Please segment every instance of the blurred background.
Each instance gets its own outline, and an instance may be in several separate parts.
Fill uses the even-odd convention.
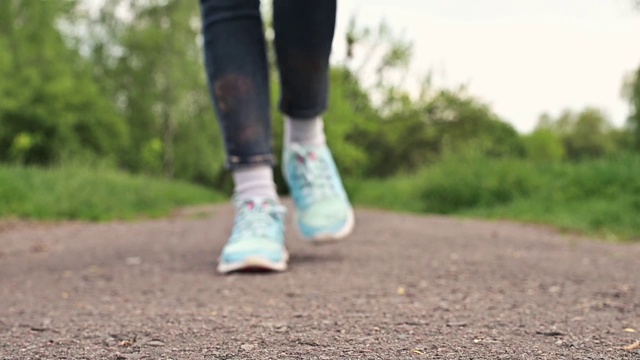
[[[583,232],[615,240],[640,239],[640,26],[640,4],[631,0],[524,0],[516,2],[493,0],[418,1],[349,0],[339,2],[338,26],[334,45],[330,112],[326,113],[328,139],[355,204],[404,211],[519,220],[553,225],[561,229]],[[164,215],[176,206],[225,201],[231,191],[230,176],[225,172],[222,142],[204,76],[198,0],[4,0],[0,2],[0,218],[111,220]],[[281,153],[282,116],[274,110],[274,151]],[[272,43],[269,2],[263,2],[267,40]],[[272,81],[272,101],[275,106],[279,91],[277,81]],[[281,178],[277,179],[280,191],[287,194]],[[270,50],[271,70],[277,72]]]

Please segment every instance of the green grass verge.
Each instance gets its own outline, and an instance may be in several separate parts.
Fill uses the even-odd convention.
[[[497,219],[508,219],[552,225],[564,230],[581,232],[609,239],[640,240],[640,155],[625,155],[614,158],[572,163],[545,164],[513,159],[493,159],[461,157],[450,157],[411,176],[407,175],[385,180],[348,180],[346,184],[354,202],[359,205],[409,212],[446,214]],[[127,174],[106,168],[91,168],[72,166],[50,169],[28,167],[0,166],[0,217],[14,217],[53,220],[72,219],[98,221],[164,216],[176,207],[227,200],[225,196],[208,189],[182,182],[172,182]]]
[[[412,176],[404,176],[386,180],[351,181],[347,184],[355,204],[412,212],[448,214],[499,219],[511,219],[552,225],[564,230],[581,232],[609,239],[631,239],[640,240],[640,155],[624,155],[614,158],[572,163],[545,164],[515,159],[495,159],[451,157]]]
[[[112,169],[100,168],[96,169],[72,166],[49,169],[0,165],[0,217],[13,217],[50,220],[63,220],[72,219],[79,220],[102,221],[118,219],[133,219],[143,217],[156,217],[166,215],[173,209],[180,206],[208,203],[221,200],[223,196],[208,189],[182,182],[172,182],[140,176],[129,175]]]

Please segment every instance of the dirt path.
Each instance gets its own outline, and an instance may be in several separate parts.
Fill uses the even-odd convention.
[[[290,230],[291,271],[278,275],[245,275],[221,276],[214,273],[215,258],[224,242],[232,217],[232,208],[224,205],[205,218],[178,218],[129,224],[68,224],[41,227],[28,224],[8,227],[0,232],[0,359],[580,359],[640,359],[640,350],[623,350],[640,338],[640,245],[614,245],[561,236],[545,229],[522,225],[406,215],[364,210],[357,212],[358,229],[352,237],[340,245],[315,247],[305,244]]]

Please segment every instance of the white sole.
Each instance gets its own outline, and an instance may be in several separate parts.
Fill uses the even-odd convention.
[[[314,244],[321,244],[337,242],[345,238],[351,234],[355,226],[355,218],[353,208],[351,208],[347,216],[347,220],[344,226],[339,231],[330,233],[320,233],[310,238],[305,236],[301,231],[298,225],[297,216],[294,216],[294,220],[298,233],[301,237]]]
[[[229,264],[227,264],[220,262],[216,270],[220,273],[225,274],[233,272],[250,271],[254,270],[257,271],[270,271],[281,272],[286,270],[289,256],[286,251],[281,262],[273,262],[263,257],[255,256],[248,257],[241,262]]]

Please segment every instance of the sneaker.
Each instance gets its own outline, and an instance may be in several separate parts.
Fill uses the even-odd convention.
[[[237,271],[284,271],[287,266],[288,254],[285,248],[284,233],[284,217],[285,209],[275,201],[270,199],[257,198],[241,201],[236,201],[236,217],[231,235],[220,256],[217,270],[221,273],[227,273]]]
[[[341,239],[349,235],[354,227],[354,214],[333,158],[329,149],[326,145],[314,146],[304,146],[295,143],[286,145],[284,150],[283,163],[284,176],[289,186],[296,210],[296,221],[298,229],[303,237],[314,242],[321,242]]]

